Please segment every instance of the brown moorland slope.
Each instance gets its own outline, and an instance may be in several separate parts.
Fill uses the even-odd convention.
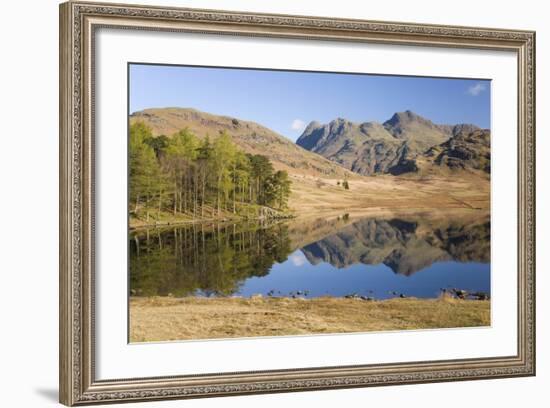
[[[345,177],[353,177],[353,173],[319,155],[305,150],[298,146],[288,139],[257,123],[220,115],[216,115],[189,108],[152,108],[133,113],[130,117],[130,123],[141,121],[148,125],[152,130],[154,136],[165,135],[169,137],[180,130],[187,128],[201,138],[208,136],[214,139],[225,130],[231,137],[234,143],[249,154],[262,154],[268,156],[277,170],[286,170],[290,173],[315,176],[341,178]]]

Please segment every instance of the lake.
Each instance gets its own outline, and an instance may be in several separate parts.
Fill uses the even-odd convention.
[[[477,213],[469,217],[442,217],[434,220],[428,217],[360,218],[345,214],[331,219],[299,220],[272,223],[253,221],[234,223],[204,223],[161,229],[153,229],[131,232],[129,238],[130,291],[133,296],[239,296],[248,297],[252,295],[306,297],[359,295],[379,299],[406,296],[433,298],[439,296],[442,289],[458,288],[470,292],[490,293],[490,215]]]

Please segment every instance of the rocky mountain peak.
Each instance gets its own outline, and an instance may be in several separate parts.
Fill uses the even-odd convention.
[[[431,121],[407,109],[405,112],[396,112],[390,119],[383,123],[384,127],[397,138],[408,138],[408,131],[417,128],[424,128],[430,130],[436,130],[437,126]]]
[[[322,126],[320,122],[314,120],[309,123],[304,130],[303,133],[308,133],[315,129],[316,129]]]
[[[459,134],[470,133],[480,129],[476,126],[469,124],[445,125],[438,125],[410,110],[397,112],[389,119],[381,124],[377,122],[354,123],[340,116],[326,124],[322,124],[316,121],[310,123],[296,142],[301,147],[321,155],[338,164],[359,174],[387,173],[394,174],[400,174],[404,172],[417,171],[415,158],[422,155],[430,148],[438,146]]]

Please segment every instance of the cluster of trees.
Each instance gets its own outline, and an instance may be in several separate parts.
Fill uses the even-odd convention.
[[[236,147],[227,133],[223,132],[212,142],[208,136],[201,140],[186,128],[169,137],[163,136],[153,137],[151,130],[147,125],[141,122],[136,122],[130,126],[129,155],[129,167],[130,199],[131,207],[136,214],[143,208],[148,219],[150,211],[155,208],[159,215],[163,211],[169,211],[175,214],[190,214],[195,217],[221,216],[224,211],[236,214],[245,207],[252,204],[285,210],[287,206],[291,183],[286,171],[275,171],[269,159],[262,155],[247,154]]]
[[[341,184],[340,181],[337,181],[337,185],[339,186],[342,185],[344,189],[349,190],[350,186],[349,188],[349,184],[347,180],[346,178]]]

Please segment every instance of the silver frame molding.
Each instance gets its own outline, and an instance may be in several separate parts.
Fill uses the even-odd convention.
[[[242,13],[238,12],[77,2],[60,4],[60,377],[60,402],[69,406],[96,403],[121,402],[328,389],[523,376],[535,376],[535,32],[526,31],[296,16]],[[94,320],[94,32],[101,27],[162,31],[212,33],[229,35],[367,42],[387,44],[431,46],[511,51],[517,53],[518,73],[518,266],[518,347],[516,355],[487,358],[284,370],[163,377],[95,380]]]

